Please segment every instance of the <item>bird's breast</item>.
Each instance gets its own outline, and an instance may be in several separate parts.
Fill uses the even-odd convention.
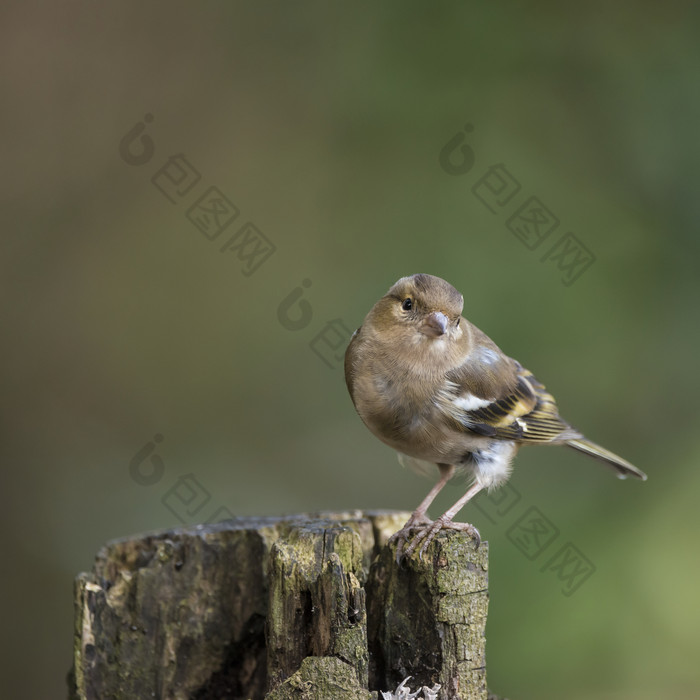
[[[457,463],[463,460],[465,453],[482,445],[483,438],[463,430],[456,431],[451,421],[446,419],[436,395],[417,383],[408,386],[398,378],[376,374],[372,377],[365,374],[355,392],[355,403],[358,413],[371,432],[386,444],[400,452],[415,458],[437,463]]]

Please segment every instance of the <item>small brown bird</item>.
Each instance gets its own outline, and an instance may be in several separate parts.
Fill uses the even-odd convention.
[[[480,490],[501,485],[509,478],[512,459],[523,444],[564,444],[606,463],[622,479],[630,475],[646,481],[646,475],[630,463],[584,437],[559,416],[555,400],[529,371],[504,354],[485,334],[461,316],[464,297],[445,280],[423,273],[399,279],[370,311],[360,328],[354,333],[345,355],[345,381],[359,416],[374,435],[398,452],[401,462],[422,470],[435,464],[441,477],[401,530],[391,538],[397,540],[397,558],[401,558],[411,532],[418,531],[404,553],[409,557],[422,542],[421,555],[439,530],[446,528],[469,531],[479,545],[479,530],[467,523],[452,522],[455,516]],[[427,517],[427,508],[457,470],[468,470],[474,482],[457,502],[434,522]]]

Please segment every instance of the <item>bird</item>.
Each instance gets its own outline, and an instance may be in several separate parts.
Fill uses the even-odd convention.
[[[463,317],[464,298],[456,288],[440,277],[422,273],[400,278],[373,307],[349,341],[344,363],[346,385],[357,413],[370,432],[397,452],[401,463],[421,472],[438,470],[439,478],[404,526],[389,539],[396,544],[397,560],[412,556],[419,546],[420,558],[437,533],[446,528],[469,532],[478,548],[482,537],[474,525],[453,520],[459,511],[483,489],[492,490],[508,481],[516,453],[524,445],[563,444],[604,463],[621,478],[647,479],[646,474],[628,461],[592,441],[560,417],[555,399],[532,373],[502,351],[487,335]],[[426,514],[434,499],[456,473],[464,473],[472,480],[463,497],[434,521]]]

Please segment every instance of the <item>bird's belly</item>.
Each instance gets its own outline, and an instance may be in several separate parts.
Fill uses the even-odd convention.
[[[430,406],[404,413],[399,412],[396,408],[390,411],[377,410],[376,403],[372,412],[365,412],[358,406],[358,412],[371,432],[382,441],[400,453],[416,460],[438,464],[448,464],[468,470],[483,487],[490,488],[506,481],[510,472],[511,461],[517,449],[516,442],[488,438],[463,429],[459,430],[440,420],[439,410]]]
[[[399,452],[414,458],[434,463],[457,464],[463,463],[470,453],[485,447],[489,442],[488,438],[466,431],[458,431],[446,425],[441,425],[436,411],[428,410],[421,412],[415,412],[408,416],[402,416],[397,414],[364,416],[360,414],[370,431],[383,442]]]

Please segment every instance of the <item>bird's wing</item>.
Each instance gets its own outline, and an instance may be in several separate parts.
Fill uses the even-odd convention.
[[[560,442],[583,437],[559,416],[555,400],[531,373],[511,359],[512,364],[508,383],[499,395],[479,397],[470,393],[462,382],[451,381],[446,397],[443,393],[441,403],[460,426],[483,436],[528,443]]]

